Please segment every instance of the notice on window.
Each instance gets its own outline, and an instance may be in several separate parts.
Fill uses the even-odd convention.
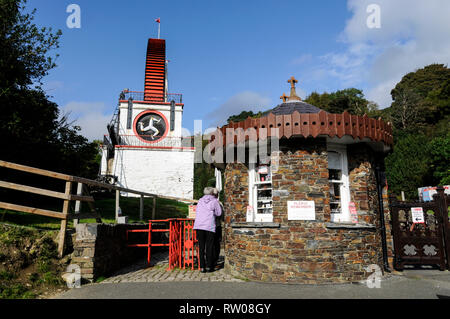
[[[314,201],[288,201],[288,220],[305,220],[303,221],[312,220],[316,220],[315,213],[315,205]]]
[[[196,217],[196,205],[189,205],[189,213],[188,218],[191,219],[195,219]]]
[[[411,210],[412,215],[412,219],[413,223],[418,224],[425,223],[424,217],[424,213],[422,207],[412,207]]]
[[[350,202],[349,206],[351,222],[355,224],[359,223],[358,222],[358,216],[355,203],[354,202]]]

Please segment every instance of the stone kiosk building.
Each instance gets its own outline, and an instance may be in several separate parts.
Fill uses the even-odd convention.
[[[289,97],[282,95],[283,103],[272,109],[268,115],[260,118],[250,118],[242,122],[229,124],[219,129],[214,133],[210,143],[215,166],[224,172],[225,208],[225,269],[231,274],[260,281],[310,283],[353,282],[364,280],[378,268],[386,264],[386,233],[384,229],[384,214],[380,214],[382,185],[377,176],[377,170],[382,168],[383,159],[393,144],[391,125],[379,119],[351,115],[346,112],[342,114],[331,114],[302,101],[295,92],[296,79],[290,78],[291,92]],[[252,163],[250,154],[255,141],[271,141],[269,156],[263,163],[261,155]],[[239,147],[245,151],[246,161],[239,161]],[[231,149],[235,151],[231,161],[229,153]]]

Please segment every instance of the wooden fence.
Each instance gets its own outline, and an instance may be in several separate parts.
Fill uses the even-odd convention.
[[[101,216],[96,210],[94,204],[94,198],[90,195],[88,186],[102,188],[116,191],[116,201],[115,205],[116,221],[119,214],[120,192],[136,194],[140,196],[140,219],[143,220],[144,202],[144,197],[148,197],[153,198],[152,219],[155,219],[156,209],[156,197],[192,203],[198,202],[194,200],[166,196],[162,196],[125,188],[88,179],[59,173],[3,161],[0,161],[0,167],[61,180],[65,182],[65,188],[64,192],[57,192],[45,189],[27,186],[8,182],[0,180],[0,187],[49,197],[63,200],[63,204],[62,211],[54,211],[19,205],[4,202],[0,202],[0,208],[16,211],[56,218],[61,220],[60,232],[58,242],[58,253],[61,258],[63,255],[66,230],[68,220],[74,220],[75,225],[81,219],[86,219],[95,218],[97,222],[101,223]],[[80,213],[80,206],[82,202],[88,202],[90,209],[90,213]],[[75,210],[72,214],[69,209],[72,201],[76,201]],[[72,194],[72,189],[73,183],[78,183],[76,194]]]

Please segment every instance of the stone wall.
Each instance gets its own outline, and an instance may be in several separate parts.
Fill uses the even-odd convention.
[[[127,248],[126,230],[131,228],[135,229],[139,226],[119,224],[115,225],[103,224],[78,224],[76,227],[76,236],[72,246],[74,250],[72,255],[71,264],[78,265],[81,269],[81,275],[83,279],[91,282],[102,276],[107,276],[124,267],[131,264],[139,258],[146,256],[146,250],[139,248]],[[142,243],[146,242],[144,237]],[[144,225],[143,228],[149,227]]]
[[[245,214],[248,201],[248,168],[242,164],[228,164],[225,173],[225,250],[226,256],[225,268],[230,274],[260,281],[293,282],[312,284],[338,282],[358,282],[370,275],[364,269],[370,265],[375,264],[382,268],[382,253],[380,233],[375,212],[377,200],[370,155],[351,150],[349,154],[352,179],[352,199],[357,202],[360,224],[354,225],[346,225],[330,223],[328,164],[325,139],[300,139],[290,144],[283,144],[279,157],[279,166],[277,172],[273,174],[273,207],[274,223],[269,224],[245,223]],[[315,202],[316,214],[316,221],[289,221],[287,217],[287,201],[310,200]]]

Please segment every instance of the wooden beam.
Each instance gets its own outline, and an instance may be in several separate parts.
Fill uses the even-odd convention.
[[[28,213],[38,215],[56,218],[61,219],[66,219],[67,215],[63,213],[59,212],[41,209],[24,206],[18,205],[2,202],[0,202],[0,208],[4,208],[3,209],[15,211]]]
[[[64,248],[65,240],[67,225],[67,218],[62,220],[61,219],[61,224],[59,237],[58,248],[58,254],[60,258],[62,258],[64,254]],[[63,213],[68,217],[70,201],[68,200],[64,200],[63,209]],[[67,183],[66,181],[65,193],[68,197],[70,196],[72,184],[69,180]]]
[[[0,181],[0,187],[5,188],[31,193],[51,197],[62,199],[67,199],[67,198],[66,194],[58,192],[43,189],[22,185],[8,182]]]
[[[8,182],[0,181],[0,187],[30,193],[36,194],[44,196],[56,198],[66,200],[88,201],[93,202],[94,200],[92,196],[87,196],[67,195],[64,193],[57,192],[49,190],[38,188],[17,184]]]
[[[31,167],[23,165],[13,163],[2,161],[0,161],[0,167],[3,167],[12,169],[22,171],[29,173],[45,176],[63,180],[68,181],[72,178],[70,175],[63,174],[45,170]]]

